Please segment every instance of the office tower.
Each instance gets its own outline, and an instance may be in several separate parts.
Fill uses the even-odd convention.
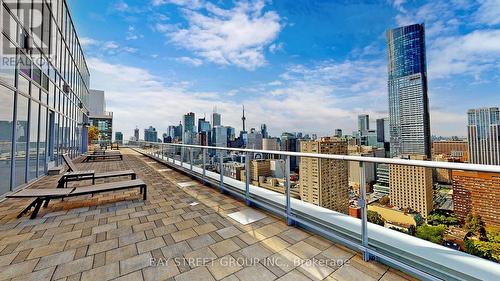
[[[347,161],[310,158],[303,158],[300,162],[299,186],[302,201],[314,204],[346,214],[348,213],[349,199],[348,166]],[[348,151],[347,141],[336,138],[330,138],[326,137],[315,141],[301,141],[300,146],[300,151],[306,153],[317,153],[330,154],[347,155]]]
[[[425,219],[433,208],[432,173],[432,169],[430,168],[402,165],[390,165],[389,172],[389,184],[391,204],[400,208],[408,208],[421,214]],[[408,158],[415,160],[425,160],[425,156],[412,155]]]
[[[429,108],[427,89],[426,55],[425,50],[425,33],[423,24],[416,24],[408,26],[400,27],[387,31],[388,49],[388,81],[389,103],[390,141],[390,152],[391,156],[395,156],[412,154],[425,155],[429,160],[431,155],[431,140],[430,131]]]
[[[367,114],[363,115],[358,115],[358,131],[362,134],[367,131],[369,130],[369,115],[365,115]]]
[[[183,116],[183,135],[182,139],[184,144],[194,144],[193,135],[194,137],[195,129],[195,115],[193,112],[189,112]]]
[[[377,141],[382,143],[389,142],[390,142],[389,125],[389,119],[387,118],[379,118],[381,119],[376,119],[376,125]]]
[[[182,141],[183,133],[183,126],[181,121],[180,121],[178,126],[175,127],[175,134],[174,139],[176,139],[178,141]]]
[[[230,141],[234,141],[236,137],[236,132],[235,128],[230,126],[226,126],[228,133],[227,131],[228,140]]]
[[[298,145],[299,142],[294,134],[283,132],[281,138],[281,150],[283,151],[296,152],[300,149]],[[298,168],[297,157],[291,155],[290,160],[290,170],[293,171],[297,169]]]
[[[335,133],[334,136],[337,137],[342,137],[342,130],[340,129],[335,129]]]
[[[134,130],[134,137],[135,141],[138,141],[139,139],[139,130],[140,129],[136,128]]]
[[[468,112],[468,139],[470,163],[479,164],[500,165],[500,112],[498,107],[488,108],[470,109]]]
[[[487,226],[491,226],[500,227],[500,175],[496,173],[492,173],[452,170],[453,188],[453,203],[454,213],[460,220],[464,220],[468,214],[475,214],[480,215]]]
[[[221,126],[221,114],[220,114],[216,112],[216,108],[214,108],[214,110],[212,114],[212,117],[211,122],[213,127],[217,126]]]
[[[167,135],[171,137],[173,139],[175,138],[176,134],[176,126],[172,125],[169,125],[167,131]]]
[[[248,142],[246,148],[251,149],[261,150],[262,148],[262,134],[259,132],[254,129],[256,128],[252,128],[248,134],[247,136],[248,140]]]
[[[432,148],[433,156],[442,155],[459,159],[463,162],[468,162],[468,141],[452,140],[444,140],[442,141],[434,141],[432,144]]]
[[[268,150],[279,151],[280,149],[280,147],[279,142],[277,138],[264,138],[262,141],[262,149],[264,150]]]
[[[158,142],[158,136],[157,132],[155,128],[151,126],[148,127],[150,128],[145,129],[144,132],[144,140],[148,142]]]
[[[2,20],[0,24],[0,56],[1,60],[0,75],[0,195],[2,195],[46,174],[49,167],[61,165],[61,155],[66,154],[73,158],[88,150],[88,128],[82,124],[88,123],[89,99],[89,85],[90,75],[66,1],[58,1],[58,5],[34,5],[33,1],[2,1],[0,12]],[[55,56],[55,45],[64,56]]]
[[[172,143],[172,137],[166,133],[165,132],[162,136],[163,140],[162,139],[163,143]]]
[[[203,132],[207,132],[211,130],[210,123],[210,122],[205,120],[205,116],[204,118],[199,118],[198,121],[198,133]]]
[[[119,144],[123,144],[123,136],[122,132],[115,132],[115,142]]]
[[[228,140],[227,131],[227,127],[223,126],[214,126],[213,129],[214,146],[219,147],[227,147]]]
[[[269,137],[267,129],[267,125],[265,124],[261,124],[261,132],[262,138],[267,138]]]
[[[110,145],[112,140],[113,114],[113,112],[106,111],[105,92],[101,90],[96,90],[90,89],[89,94],[89,121],[90,125],[98,128],[99,133],[97,143],[104,145]]]

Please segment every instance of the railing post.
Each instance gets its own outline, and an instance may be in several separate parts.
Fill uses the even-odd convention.
[[[224,193],[224,184],[223,179],[224,181],[223,170],[223,154],[221,150],[219,152],[220,173],[220,192],[223,193]]]
[[[206,163],[205,148],[202,148],[202,164],[203,162],[202,167],[202,180],[203,184],[206,184],[205,175],[206,177]]]
[[[286,199],[286,208],[287,224],[289,225],[293,225],[294,223],[291,213],[291,195],[290,191],[291,187],[290,178],[290,156],[286,154],[285,163],[285,181],[286,195],[285,193]]]
[[[190,171],[192,177],[193,174],[193,149],[191,148],[189,148],[190,166]]]
[[[181,157],[180,161],[181,159],[180,163],[180,166],[183,167],[184,153],[184,148],[185,150],[184,146],[181,146],[181,153],[180,157],[181,155],[180,159]]]
[[[160,144],[161,148],[161,155],[160,157],[163,161],[164,157],[164,144]]]
[[[249,157],[250,153],[246,153],[245,156],[245,202],[247,206],[251,206],[250,195],[249,185],[250,181]]]
[[[359,162],[360,172],[360,191],[361,197],[358,202],[361,210],[361,235],[362,245],[366,248],[368,248],[368,244],[367,221],[367,214],[366,191],[366,177],[364,165],[364,162]],[[368,261],[371,257],[367,251],[363,251],[363,257],[364,261]]]

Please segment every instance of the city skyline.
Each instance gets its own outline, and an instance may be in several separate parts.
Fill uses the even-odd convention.
[[[445,1],[392,4],[383,2],[374,4],[361,3],[355,7],[336,3],[298,3],[286,6],[283,2],[260,2],[250,5],[227,3],[207,4],[203,1],[195,1],[200,5],[187,7],[163,1],[142,2],[128,1],[94,2],[91,6],[71,0],[75,18],[90,66],[94,74],[92,88],[102,88],[109,93],[109,108],[116,113],[116,129],[125,132],[127,137],[136,125],[142,128],[152,125],[164,132],[169,123],[178,123],[180,115],[190,111],[197,115],[210,114],[214,105],[225,118],[225,124],[239,129],[239,106],[245,104],[249,128],[274,120],[268,129],[273,136],[283,131],[300,131],[324,135],[331,134],[336,127],[348,132],[355,130],[357,115],[367,113],[374,119],[387,116],[387,86],[385,31],[402,25],[425,22],[427,31],[428,66],[431,134],[447,136],[466,136],[466,111],[471,108],[496,106],[500,101],[497,91],[498,78],[494,70],[498,60],[500,31],[495,17],[483,11],[495,10],[488,1],[453,6]],[[235,30],[228,31],[227,40],[237,50],[252,51],[259,60],[253,66],[230,56],[231,52],[216,44],[212,50],[227,59],[227,63],[213,60],[193,45],[180,45],[175,35],[184,35],[187,43],[196,39],[194,16],[220,27],[234,23],[236,16],[247,20],[249,33],[241,42],[234,39]],[[375,9],[381,12],[369,23],[365,17],[349,18],[334,16],[359,8],[359,14],[364,15]],[[274,33],[255,38],[260,24],[277,24]],[[360,28],[312,30],[317,26],[355,26]],[[148,117],[138,122],[131,113],[131,108]],[[114,27],[111,35],[98,27],[105,23]],[[145,15],[149,15],[144,24],[137,20]],[[82,25],[90,19],[100,24]],[[223,35],[209,29],[207,33],[216,36]],[[319,18],[313,24],[307,21],[312,18]],[[477,99],[478,92],[487,102]],[[97,13],[102,10],[106,11],[103,17]],[[185,104],[176,104],[181,99]]]

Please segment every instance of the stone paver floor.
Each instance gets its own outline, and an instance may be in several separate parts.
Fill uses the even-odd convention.
[[[254,223],[242,225],[226,216],[230,213],[247,208],[243,203],[197,182],[181,187],[177,184],[194,180],[130,149],[121,149],[125,160],[76,164],[82,169],[93,169],[97,172],[132,169],[148,184],[148,199],[144,202],[136,190],[109,193],[51,201],[48,207],[40,211],[37,219],[31,220],[26,216],[17,220],[16,215],[28,204],[29,200],[9,199],[0,202],[0,280],[197,280],[399,280],[412,279],[406,275],[374,261],[364,263],[359,254],[298,228],[287,226],[284,221],[260,210],[266,217]],[[56,186],[58,176],[46,176],[29,188],[52,188]],[[74,185],[85,185],[90,183],[74,183]]]

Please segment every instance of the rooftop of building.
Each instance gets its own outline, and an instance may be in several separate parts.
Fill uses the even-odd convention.
[[[251,209],[265,218],[244,226],[227,216],[231,213],[250,209],[242,202],[221,193],[130,149],[122,149],[124,160],[76,164],[83,170],[93,169],[98,172],[132,169],[147,183],[149,198],[145,201],[134,191],[124,191],[53,201],[33,220],[23,217],[17,220],[16,215],[28,204],[28,200],[8,199],[0,202],[0,270],[3,278],[15,280],[40,280],[44,279],[85,280],[107,279],[134,280],[221,280],[315,280],[319,279],[338,280],[407,280],[412,278],[375,261],[365,262],[360,255],[338,244],[296,227],[288,226],[283,220],[261,210]],[[56,186],[59,176],[45,176],[28,188],[47,188]],[[336,263],[324,264],[303,262],[314,258],[320,260],[330,260]]]

